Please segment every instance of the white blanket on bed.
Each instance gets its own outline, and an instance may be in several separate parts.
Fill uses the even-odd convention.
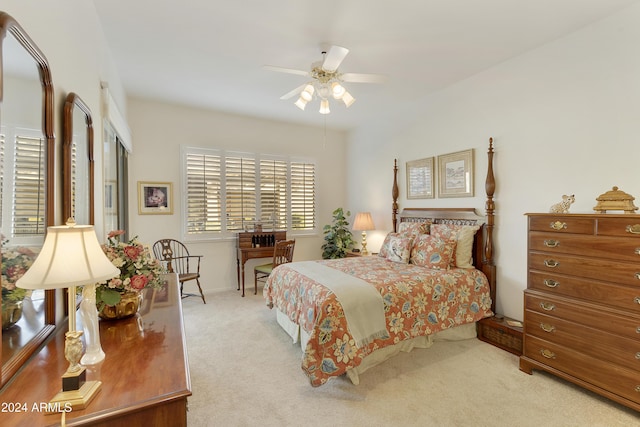
[[[386,328],[386,322],[382,297],[375,287],[365,281],[314,261],[303,261],[289,264],[290,268],[329,288],[336,296],[343,308],[347,322],[349,330],[355,341],[357,348],[366,345],[376,338],[388,338],[389,334]]]

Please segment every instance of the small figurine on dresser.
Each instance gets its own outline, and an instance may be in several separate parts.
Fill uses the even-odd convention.
[[[575,195],[562,195],[562,201],[551,206],[549,213],[560,213],[564,214],[569,213],[570,205],[575,202]]]

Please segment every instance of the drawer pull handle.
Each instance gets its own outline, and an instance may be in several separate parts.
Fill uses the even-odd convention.
[[[552,279],[544,279],[543,284],[544,282],[544,285],[550,288],[554,288],[560,285],[560,283],[559,282]]]
[[[636,393],[637,392],[640,392],[640,385],[637,385],[635,388]]]
[[[640,295],[639,297],[635,297],[634,302],[638,304],[640,304]]]
[[[556,240],[550,239],[548,240],[544,240],[544,246],[551,248],[554,248],[559,246],[560,242]],[[638,248],[638,251],[640,251],[640,248]]]
[[[640,327],[637,327],[636,332],[636,333],[640,334]]]
[[[555,326],[549,324],[541,323],[540,326],[541,329],[546,332],[550,333],[555,332],[556,329]],[[640,353],[636,355],[636,356],[640,355]]]
[[[628,233],[635,234],[640,234],[640,224],[637,224],[633,225],[628,225],[626,226],[626,230]]]
[[[563,222],[559,221],[554,222],[550,223],[550,228],[552,228],[554,230],[558,230],[565,229],[567,228],[567,224]],[[630,231],[628,230],[630,226],[628,226],[626,231]]]
[[[635,278],[639,280],[640,280],[640,272],[636,272],[635,274]]]
[[[638,249],[637,247],[634,251],[635,254],[640,255],[640,246]]]
[[[544,264],[546,267],[553,268],[557,267],[561,264],[557,261],[552,259],[546,259],[545,261],[544,259]],[[640,272],[635,275],[640,276]],[[639,278],[640,280],[640,277],[638,277]]]
[[[540,305],[541,308],[546,311],[551,311],[555,310],[555,305],[551,303],[545,302],[541,302]],[[640,330],[640,326],[639,329]],[[640,331],[638,332],[640,333]]]
[[[555,359],[556,357],[555,353],[547,349],[541,349],[540,352],[542,356],[548,359]]]
[[[638,360],[640,360],[640,352],[638,352],[637,354],[636,352],[635,358]]]

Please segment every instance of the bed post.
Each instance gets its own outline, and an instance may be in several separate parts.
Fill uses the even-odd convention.
[[[485,187],[487,198],[485,207],[487,219],[485,230],[485,239],[483,269],[489,280],[490,284],[492,305],[491,308],[495,314],[496,300],[496,269],[493,257],[493,236],[495,204],[493,200],[495,189],[495,180],[493,168],[493,138],[489,138],[488,161],[487,173]]]
[[[392,205],[392,215],[393,231],[397,233],[397,221],[398,205],[397,201],[399,196],[399,192],[397,178],[398,167],[397,166],[397,159],[394,159],[394,163],[393,174],[394,175],[392,191],[393,204]]]

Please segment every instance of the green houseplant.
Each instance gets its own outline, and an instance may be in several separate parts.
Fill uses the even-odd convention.
[[[346,217],[342,208],[338,208],[333,211],[333,219],[332,224],[325,225],[323,229],[325,243],[322,246],[323,251],[322,256],[323,259],[327,259],[344,258],[348,250],[352,248],[354,242],[352,233],[348,227],[349,223],[346,218],[351,215],[349,211],[346,212]]]

